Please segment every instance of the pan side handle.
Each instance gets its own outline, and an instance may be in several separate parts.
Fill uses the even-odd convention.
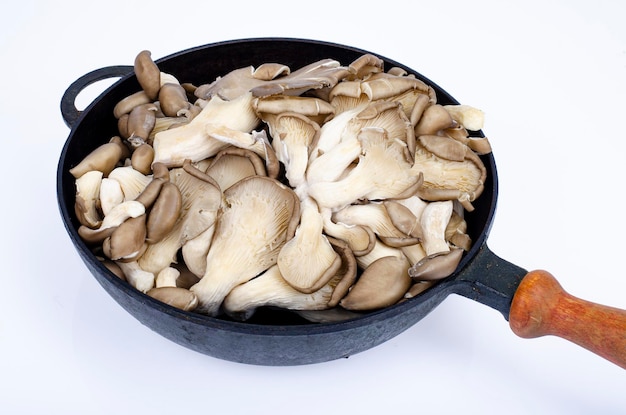
[[[598,304],[575,297],[566,292],[551,274],[542,270],[536,270],[528,273],[522,280],[513,297],[509,317],[509,324],[514,333],[523,338],[532,338],[548,335],[554,335],[568,340],[626,369],[626,310]]]
[[[94,70],[82,76],[73,82],[66,90],[62,97],[60,104],[60,108],[63,119],[67,126],[72,128],[80,117],[83,112],[76,108],[75,102],[80,92],[93,83],[110,78],[122,77],[133,73],[134,66],[122,65],[105,67]]]

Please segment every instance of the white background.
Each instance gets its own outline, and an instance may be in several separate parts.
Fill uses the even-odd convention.
[[[213,413],[316,414],[320,413],[405,414],[626,414],[626,371],[555,336],[529,340],[517,338],[497,311],[454,294],[414,327],[380,346],[347,359],[302,367],[260,367],[226,362],[190,351],[157,335],[130,317],[100,288],[79,259],[63,227],[56,204],[55,173],[60,150],[69,133],[59,113],[59,100],[69,84],[85,73],[107,65],[130,64],[141,49],[150,49],[155,59],[198,45],[237,38],[278,36],[320,39],[363,48],[403,63],[429,77],[461,101],[486,111],[485,131],[491,141],[498,166],[500,185],[499,206],[488,244],[495,253],[527,269],[545,268],[553,273],[569,293],[592,301],[626,309],[624,191],[626,152],[626,35],[624,2],[608,1],[402,1],[372,3],[327,1],[305,2],[142,2],[119,1],[69,3],[20,0],[5,9],[0,18],[0,124],[2,128],[2,226],[0,320],[0,412],[7,414],[62,414]],[[104,87],[103,83],[80,94],[79,105],[86,106]]]

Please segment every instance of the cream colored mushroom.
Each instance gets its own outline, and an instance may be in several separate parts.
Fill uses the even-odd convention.
[[[428,201],[449,200],[458,200],[468,212],[474,209],[472,202],[483,193],[487,173],[485,165],[479,157],[466,145],[449,137],[429,135],[418,137],[415,155],[415,162],[412,168],[415,174],[419,173],[423,174],[423,183],[416,193],[419,197]]]
[[[427,255],[431,255],[451,251],[445,236],[445,232],[452,214],[453,206],[453,201],[430,202],[424,210],[421,216],[420,221],[423,233],[422,245]]]
[[[141,292],[146,293],[155,286],[155,276],[153,273],[143,270],[139,265],[137,261],[123,262],[125,261],[115,261],[124,274],[129,284]]]
[[[306,198],[300,202],[301,209],[300,222],[294,237],[286,242],[280,251],[277,258],[277,264],[285,281],[300,292],[309,293],[316,291],[324,285],[334,276],[341,265],[341,259],[323,234],[323,220],[316,203],[310,198]]]
[[[181,168],[171,169],[170,174],[170,182],[178,188],[182,197],[179,215],[171,230],[161,237],[158,242],[150,243],[139,261],[142,268],[155,274],[176,261],[177,253],[186,242],[195,238],[214,224],[218,216],[222,201],[220,189],[213,180],[187,162]]]
[[[468,105],[445,105],[443,108],[449,113],[451,117],[465,128],[472,131],[477,131],[482,129],[484,124],[484,115],[483,111]]]
[[[157,288],[164,287],[176,287],[177,285],[176,281],[180,275],[180,271],[173,267],[167,267],[162,270],[156,275],[155,285]]]
[[[212,241],[215,230],[215,224],[209,227],[197,236],[186,241],[183,245],[181,250],[181,254],[186,265],[190,272],[200,278],[205,274],[206,270],[208,252]]]
[[[134,200],[139,196],[152,180],[152,178],[136,170],[131,166],[121,166],[123,167],[118,167],[111,171],[108,177],[118,181],[123,192],[125,201]]]
[[[419,186],[419,176],[411,171],[411,162],[406,160],[406,146],[402,141],[390,139],[386,131],[382,128],[368,127],[361,130],[358,136],[363,152],[356,166],[339,179],[331,182],[317,182],[309,185],[308,192],[320,206],[335,209],[339,209],[361,199],[373,200],[391,198],[400,198],[412,195]]]
[[[223,196],[224,202],[221,216],[216,225],[215,233],[207,257],[206,272],[199,282],[190,289],[198,296],[199,302],[198,311],[213,316],[219,314],[222,301],[232,288],[249,280],[258,275],[276,263],[278,254],[286,241],[292,236],[300,215],[298,198],[292,190],[274,179],[260,176],[253,176],[242,180],[224,191]]]
[[[154,137],[153,145],[155,152],[155,162],[161,162],[170,167],[181,166],[185,159],[189,159],[194,162],[202,160],[215,155],[230,144],[226,139],[228,134],[246,135],[247,140],[253,144],[257,144],[250,133],[260,122],[252,107],[253,96],[248,92],[235,99],[228,101],[223,100],[218,97],[213,97],[196,117],[188,123],[178,127],[158,132]],[[265,152],[262,146],[257,146],[255,150]],[[241,137],[236,137],[231,141],[242,141]],[[211,134],[219,136],[212,138]]]
[[[419,238],[410,236],[398,229],[390,217],[385,204],[378,202],[369,202],[371,203],[356,204],[344,207],[333,214],[333,221],[353,225],[357,225],[367,227],[373,231],[383,242],[389,246],[397,247],[415,244],[419,242]]]
[[[94,170],[85,173],[75,180],[76,191],[74,208],[77,218],[81,224],[90,228],[96,228],[100,226],[102,219],[99,210],[99,197],[103,172]]]
[[[276,78],[290,73],[290,67],[281,64],[269,63],[265,63],[256,68],[249,66],[233,70],[210,83],[201,85],[196,89],[194,93],[198,98],[205,99],[210,99],[214,97],[229,101],[236,99],[242,95],[246,94],[253,88],[266,82]]]
[[[155,299],[163,303],[167,304],[184,311],[193,311],[196,307],[198,303],[196,295],[190,291],[186,289],[178,287],[167,286],[165,287],[156,287],[147,291],[146,294]]]
[[[110,212],[113,207],[123,202],[124,200],[124,195],[120,183],[116,180],[108,178],[102,178],[100,185],[99,199],[102,212],[105,216]]]
[[[312,310],[327,309],[336,283],[341,277],[333,278],[319,289],[311,293],[304,293],[294,288],[284,280],[276,264],[257,277],[233,288],[225,298],[223,304],[224,311],[232,317],[242,321],[248,320],[260,306],[276,306],[291,310]]]
[[[323,208],[319,210],[323,220],[323,229],[325,234],[339,240],[343,241],[348,245],[355,256],[361,256],[367,254],[373,249],[376,242],[376,235],[369,227],[356,225],[350,225],[338,222],[334,222],[332,218],[332,210],[328,208]]]
[[[209,160],[209,164],[205,171],[209,176],[213,177],[221,189],[225,190],[243,178],[255,175],[268,176],[263,159],[253,152],[249,150],[233,147],[221,151],[213,158]]]

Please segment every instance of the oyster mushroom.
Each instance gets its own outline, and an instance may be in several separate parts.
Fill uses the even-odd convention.
[[[266,118],[270,128],[270,132],[274,139],[272,143],[277,155],[278,160],[284,164],[286,177],[291,187],[297,188],[305,183],[305,173],[308,167],[309,153],[310,148],[314,143],[319,135],[319,125],[305,116],[295,112],[285,112],[270,118]]]
[[[443,108],[449,113],[451,117],[465,128],[472,131],[477,131],[483,129],[484,119],[484,113],[480,110],[474,107],[467,105],[445,105]]]
[[[398,229],[392,220],[388,212],[385,204],[378,202],[372,202],[363,204],[356,204],[344,207],[333,214],[333,221],[355,226],[356,225],[370,228],[385,244],[394,247],[398,247],[416,244],[420,240],[416,237],[412,237]]]
[[[215,182],[209,177],[200,172],[187,161],[181,168],[175,168],[170,171],[170,182],[177,187],[182,197],[180,204],[180,213],[170,231],[160,238],[157,242],[148,244],[147,249],[138,261],[142,269],[156,274],[176,261],[177,253],[186,242],[195,238],[213,225],[218,217],[221,204],[221,191]]]
[[[388,256],[377,259],[365,269],[357,281],[348,293],[339,303],[343,308],[354,311],[361,311],[379,309],[392,305],[401,300],[411,285],[412,281],[408,274],[410,265],[407,259],[403,257]]]
[[[168,181],[162,184],[159,194],[151,208],[146,221],[146,241],[151,244],[156,243],[163,239],[173,228],[178,220],[181,212],[183,201],[183,197],[180,190],[176,184]]]
[[[236,286],[248,281],[263,272],[276,263],[278,254],[287,240],[292,236],[299,217],[299,200],[293,191],[276,180],[261,176],[253,176],[244,179],[224,191],[223,196],[224,201],[222,213],[216,225],[215,233],[208,252],[206,270],[200,281],[190,288],[199,298],[198,311],[213,316],[219,314],[221,304],[226,295]]]
[[[430,202],[425,208],[420,218],[420,222],[423,232],[422,245],[427,255],[431,255],[443,252],[449,252],[450,248],[446,239],[445,234],[453,209],[453,201]]]
[[[125,201],[134,200],[142,193],[152,180],[152,178],[136,170],[131,166],[122,166],[114,169],[108,176],[111,179],[117,180],[123,192]]]
[[[267,175],[264,162],[257,154],[249,150],[232,147],[221,151],[211,160],[209,165],[205,170],[207,174],[215,179],[221,189],[225,190],[243,178],[255,175],[265,176]]]
[[[161,85],[158,96],[160,107],[164,115],[168,117],[174,117],[189,116],[191,106],[192,106],[187,97],[187,94],[185,90],[179,83],[168,82]]]
[[[216,96],[224,100],[232,100],[249,92],[252,88],[283,75],[290,74],[290,67],[281,64],[267,63],[255,68],[251,66],[236,69],[208,84],[200,85],[194,92],[195,96],[202,99],[210,99]]]
[[[196,295],[187,289],[179,287],[166,286],[168,287],[155,287],[150,289],[145,293],[149,296],[163,303],[167,304],[184,311],[192,311],[196,308],[198,301]]]
[[[466,145],[449,137],[429,135],[418,137],[413,169],[415,173],[419,172],[423,174],[423,183],[416,193],[419,197],[427,201],[450,200],[458,200],[468,212],[474,210],[472,202],[483,193],[487,172],[482,160]]]
[[[340,300],[344,297],[357,279],[358,266],[353,252],[348,244],[341,240],[329,237],[328,239],[334,250],[337,252],[341,259],[341,266],[337,271],[335,275],[331,280],[332,282],[335,278],[339,278],[336,283],[330,282],[334,284],[334,289],[330,299],[328,302],[328,307],[334,307],[338,305]]]
[[[409,276],[413,279],[419,281],[429,281],[441,279],[450,276],[456,269],[462,257],[463,249],[455,248],[447,252],[441,252],[430,255],[415,263],[408,271]]]
[[[319,289],[311,293],[304,293],[294,288],[285,281],[278,266],[274,265],[257,277],[233,288],[225,298],[223,302],[224,311],[230,316],[238,320],[244,321],[249,319],[260,306],[276,306],[291,310],[319,310],[329,308],[328,304],[331,298],[336,282],[340,280],[341,276],[332,279]]]
[[[253,106],[259,117],[265,121],[265,118],[284,113],[296,113],[305,116],[318,124],[322,124],[330,117],[332,117],[335,111],[334,107],[324,100],[314,97],[292,96],[277,95],[275,96],[256,98],[253,102]],[[270,135],[275,136],[275,134]]]
[[[176,287],[177,285],[176,281],[180,275],[180,271],[173,267],[167,267],[162,270],[156,275],[155,285],[157,288],[164,287]]]
[[[82,225],[91,228],[95,228],[99,227],[102,221],[99,210],[99,198],[103,173],[100,171],[95,170],[85,173],[75,180],[76,191],[74,208],[77,218]]]
[[[136,170],[145,175],[148,175],[152,173],[152,164],[154,160],[154,150],[150,144],[143,143],[133,150],[131,157],[131,166]]]
[[[392,225],[403,234],[419,240],[423,237],[423,234],[419,219],[420,216],[416,216],[410,209],[401,203],[393,200],[384,200],[383,204],[386,213]]]
[[[406,144],[399,140],[391,140],[385,129],[374,127],[366,127],[359,132],[358,138],[363,149],[363,153],[355,167],[346,173],[345,177],[331,182],[318,182],[310,184],[308,192],[317,202],[322,207],[327,207],[333,209],[339,209],[359,199],[369,199],[369,200],[406,197],[414,193],[419,185],[419,176],[410,170],[412,163],[406,159]]]
[[[161,79],[161,73],[158,67],[151,57],[151,52],[147,50],[143,50],[136,55],[134,63],[134,72],[139,83],[142,89],[146,94],[148,98],[152,101],[156,100],[161,86],[160,77]]]
[[[116,141],[111,140],[110,142],[103,144],[99,146],[85,157],[74,167],[69,170],[70,174],[76,179],[82,176],[84,173],[95,170],[102,172],[105,177],[114,169],[123,157],[125,150],[122,144]]]
[[[262,97],[281,94],[288,95],[300,95],[309,90],[317,90],[325,88],[330,88],[335,85],[341,80],[350,74],[350,70],[342,66],[338,61],[331,59],[323,59],[301,67],[285,76],[279,77],[256,86],[251,89],[252,94],[257,97]]]
[[[129,137],[140,138],[144,141],[148,139],[155,125],[157,108],[153,103],[139,105],[132,109],[129,114],[126,126],[126,133]]]
[[[215,223],[197,236],[186,241],[182,246],[181,253],[185,264],[190,272],[200,278],[206,273],[207,256],[213,237],[215,230]]]
[[[96,229],[83,225],[78,228],[79,235],[86,241],[90,243],[100,243],[110,236],[114,230],[128,219],[137,217],[145,214],[145,207],[142,203],[135,201],[125,201],[115,206],[111,210],[102,220],[99,226]]]
[[[113,114],[116,119],[120,120],[125,115],[129,114],[132,110],[134,108],[140,105],[152,103],[153,101],[143,89],[130,95],[124,98],[118,102],[115,106],[113,110]]]
[[[135,261],[145,251],[146,225],[146,214],[129,218],[115,228],[109,237],[104,240],[102,246],[104,254],[110,259],[114,261]]]
[[[424,111],[415,128],[415,136],[428,135],[435,135],[440,131],[451,127],[455,125],[455,121],[447,110],[441,104],[434,104],[427,107]]]
[[[113,179],[107,178],[102,178],[100,183],[99,200],[100,204],[100,208],[105,216],[110,212],[113,207],[123,202],[124,200],[124,195],[121,186],[118,181]]]
[[[341,265],[341,259],[335,251],[323,233],[323,219],[315,202],[310,198],[305,198],[301,203],[300,223],[295,232],[294,237],[286,242],[278,254],[277,263],[281,273],[286,282],[299,291],[306,293],[317,291],[333,277]]]
[[[129,284],[141,292],[146,293],[155,286],[155,276],[153,273],[143,270],[139,265],[137,261],[131,261],[127,262],[123,261],[115,261],[115,263],[122,271]]]
[[[332,210],[327,208],[323,208],[319,210],[323,220],[323,228],[325,234],[335,239],[340,240],[347,244],[354,256],[361,256],[367,254],[373,249],[376,242],[376,235],[369,227],[356,225],[350,225],[339,222],[334,222],[332,218]]]
[[[254,145],[256,141],[250,132],[259,124],[259,120],[252,107],[252,95],[248,93],[229,101],[214,97],[210,100],[200,113],[187,123],[178,127],[158,132],[154,137],[153,145],[155,152],[155,162],[161,162],[170,167],[178,167],[187,159],[196,162],[213,156],[229,145],[244,140],[240,135],[244,135],[246,140]],[[264,146],[260,145],[254,148],[263,155],[265,151]],[[235,135],[230,142],[226,141],[228,134]]]

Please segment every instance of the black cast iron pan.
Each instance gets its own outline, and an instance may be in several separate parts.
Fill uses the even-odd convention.
[[[119,100],[141,89],[130,66],[110,66],[88,73],[73,83],[61,99],[61,113],[71,131],[60,156],[57,175],[57,193],[60,212],[69,236],[81,258],[100,284],[119,304],[144,325],[176,343],[204,354],[231,361],[263,365],[301,365],[333,360],[364,351],[392,338],[415,324],[451,294],[457,294],[487,305],[501,312],[515,333],[525,338],[551,334],[566,338],[626,368],[626,311],[587,302],[567,294],[549,274],[543,271],[527,271],[494,255],[487,246],[487,239],[494,217],[498,192],[497,172],[493,155],[481,156],[489,173],[483,194],[475,203],[475,210],[466,217],[474,245],[462,260],[454,274],[412,299],[349,321],[317,324],[307,323],[285,312],[258,313],[253,322],[238,322],[182,311],[164,304],[136,290],[115,276],[102,265],[78,236],[78,223],[74,214],[75,184],[69,170],[93,149],[118,134],[113,108]],[[278,38],[236,40],[206,45],[180,52],[156,61],[162,71],[174,74],[179,79],[199,85],[210,81],[234,69],[250,65],[257,66],[264,62],[279,62],[295,69],[320,59],[333,58],[345,64],[366,53],[372,53],[385,60],[385,67],[398,66],[417,76],[435,89],[440,104],[455,104],[459,103],[439,86],[412,69],[372,52],[337,44],[310,40]],[[105,91],[83,111],[76,110],[75,99],[82,90],[96,81],[114,77],[122,78]]]

